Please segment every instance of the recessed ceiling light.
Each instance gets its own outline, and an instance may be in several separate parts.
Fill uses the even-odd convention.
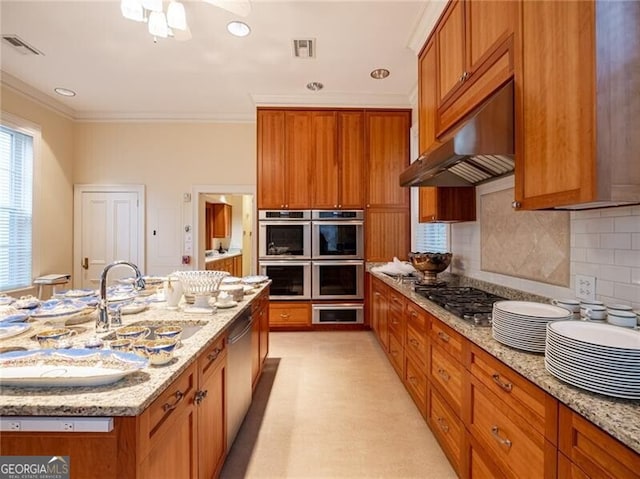
[[[306,85],[306,88],[312,91],[317,91],[321,90],[324,86],[322,83],[318,82],[311,82]]]
[[[246,23],[238,21],[233,21],[227,24],[227,30],[233,35],[239,37],[244,37],[248,35],[251,31],[250,27]]]
[[[64,96],[71,97],[76,96],[76,92],[69,89],[58,87],[53,90],[58,94]]]
[[[381,68],[373,70],[370,74],[370,76],[375,79],[384,79],[389,76],[390,72],[389,70],[382,68]]]

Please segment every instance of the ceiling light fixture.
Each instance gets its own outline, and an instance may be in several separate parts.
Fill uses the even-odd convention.
[[[378,69],[373,70],[370,74],[371,77],[375,79],[379,80],[387,78],[390,74],[390,71],[386,69],[382,68],[378,68]]]
[[[53,90],[58,94],[63,96],[70,97],[76,96],[76,92],[66,88],[58,87]]]
[[[233,35],[239,37],[244,37],[250,34],[251,30],[249,26],[245,23],[240,21],[233,21],[227,24],[227,30]]]
[[[140,22],[147,22],[149,33],[154,36],[154,42],[156,37],[166,38],[174,35],[172,30],[188,31],[185,9],[183,4],[174,0],[170,1],[167,9],[166,16],[163,10],[163,4],[162,0],[121,0],[121,12],[123,16],[128,19]]]
[[[311,82],[306,85],[306,88],[312,91],[317,91],[321,90],[324,86],[322,83],[318,82]]]

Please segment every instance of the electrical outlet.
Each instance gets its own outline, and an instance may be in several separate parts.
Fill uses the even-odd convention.
[[[62,430],[65,431],[73,431],[74,429],[74,424],[75,423],[66,421],[62,423]]]
[[[581,299],[594,300],[596,295],[596,277],[590,276],[576,275],[575,280],[575,293],[577,298]]]
[[[21,425],[20,421],[10,421],[9,424],[9,430],[12,431],[20,431],[21,429]]]

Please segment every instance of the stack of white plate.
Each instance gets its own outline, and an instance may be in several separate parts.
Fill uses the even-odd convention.
[[[547,324],[553,321],[572,319],[572,313],[565,309],[548,304],[522,301],[500,301],[493,304],[492,323],[492,330],[493,338],[505,345],[530,352],[545,353],[546,328]]]
[[[548,324],[545,360],[546,369],[557,378],[577,387],[594,392],[613,397],[640,400],[640,333],[634,330],[622,328],[613,325],[581,321],[564,321]]]

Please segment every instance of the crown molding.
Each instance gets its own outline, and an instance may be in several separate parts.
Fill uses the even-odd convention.
[[[8,89],[36,103],[41,106],[50,110],[70,120],[74,120],[76,111],[70,108],[58,101],[54,98],[31,86],[14,76],[4,71],[0,70],[0,83]]]
[[[359,95],[345,94],[322,95],[320,96],[300,95],[268,95],[251,95],[256,107],[265,106],[283,106],[332,107],[345,108],[353,107],[404,108],[411,108],[408,95],[394,94],[363,94]]]
[[[428,38],[445,8],[447,4],[447,0],[430,0],[427,4],[418,22],[411,35],[407,46],[417,54],[420,52],[427,38]]]
[[[85,123],[255,123],[256,119],[255,110],[250,114],[226,113],[228,114],[195,114],[189,113],[183,114],[163,112],[157,113],[145,113],[111,112],[90,111],[88,112],[76,112],[75,121]]]

